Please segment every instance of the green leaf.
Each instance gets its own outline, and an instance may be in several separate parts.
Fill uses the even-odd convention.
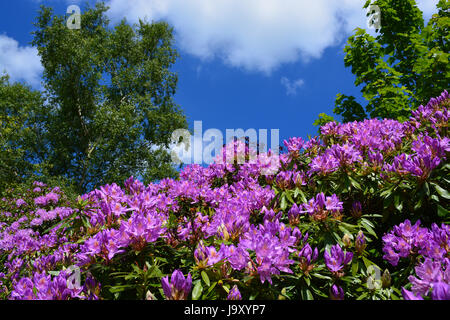
[[[311,287],[312,291],[317,295],[324,298],[328,299],[329,297],[328,293],[326,294],[322,292],[318,289],[314,287]]]
[[[128,289],[133,288],[133,285],[122,285],[118,286],[114,286],[109,288],[109,290],[111,293],[115,293],[122,292]]]
[[[339,225],[338,228],[344,233],[342,234],[347,234],[350,238],[351,239],[353,240],[353,236],[350,231],[343,226],[344,225]]]
[[[294,203],[294,201],[291,196],[290,194],[290,190],[287,190],[285,193],[285,195],[290,202],[293,203]]]
[[[426,196],[429,197],[430,195],[430,190],[428,182],[425,182],[423,185],[423,190]]]
[[[380,193],[380,197],[385,198],[392,193],[393,188],[392,187],[388,189],[383,191]]]
[[[257,293],[252,293],[249,298],[249,300],[255,300],[259,294],[259,292],[255,292]]]
[[[147,275],[148,273],[148,278],[162,278],[163,274],[161,270],[159,269],[157,265],[154,265],[148,270]]]
[[[437,213],[439,217],[448,217],[448,216],[450,212],[450,211],[449,211],[440,205],[438,203],[437,208]]]
[[[361,300],[367,297],[368,295],[368,293],[366,292],[362,293],[356,300]]]
[[[394,300],[400,300],[400,298],[396,295],[393,293],[391,293],[390,296],[391,299]]]
[[[310,290],[308,289],[306,289],[306,294],[307,300],[314,300],[313,296]]]
[[[373,229],[373,224],[369,221],[367,219],[361,218],[360,223],[363,227],[368,233],[376,238],[378,238],[377,234],[376,233]]]
[[[354,259],[352,265],[351,271],[353,276],[355,276],[357,273],[359,267],[359,263],[357,259]]]
[[[438,194],[442,197],[446,199],[450,199],[450,193],[446,190],[442,188],[438,185],[434,183],[433,184],[433,185],[435,188]]]
[[[438,202],[440,201],[438,196],[434,194],[430,196],[430,198],[435,201]],[[420,207],[421,206],[417,207],[420,208]]]
[[[203,289],[201,282],[201,281],[198,280],[196,283],[192,292],[192,299],[194,300],[198,300],[200,297],[202,293]]]
[[[201,276],[203,280],[208,287],[210,286],[210,281],[208,276],[205,271],[202,271],[201,274]]]
[[[361,190],[361,186],[353,177],[349,176],[348,176],[352,186],[356,189],[359,190]]]
[[[414,206],[414,210],[418,210],[422,207],[423,197],[421,197],[421,199],[420,197]]]
[[[362,257],[364,264],[366,267],[367,268],[371,267],[369,266],[377,267],[379,269],[377,265],[365,257]]]
[[[399,195],[395,195],[394,198],[394,205],[397,210],[401,212],[403,208],[403,202],[402,202],[400,197]]]
[[[393,197],[392,194],[389,194],[385,199],[384,197],[383,204],[383,209],[385,209],[385,212],[384,210],[383,215],[387,212],[389,212],[388,210],[391,206],[393,201]]]
[[[302,202],[303,203],[307,203],[307,200],[305,195],[301,189],[297,188],[296,187],[296,192],[298,189],[298,194],[300,195],[300,199]]]
[[[301,288],[301,292],[302,300],[314,300],[313,296],[310,290],[306,288],[302,287],[304,288]]]
[[[217,284],[217,282],[216,282],[212,283],[212,284],[209,288],[207,292],[208,295],[216,286]]]
[[[309,277],[305,277],[304,279],[306,284],[309,286],[310,286],[310,278]]]
[[[281,201],[280,206],[281,210],[283,210],[284,211],[287,207],[287,202],[285,197],[285,193],[283,193],[281,197]]]
[[[317,278],[327,280],[331,280],[331,277],[323,275],[316,273],[311,273],[311,276],[313,276]]]

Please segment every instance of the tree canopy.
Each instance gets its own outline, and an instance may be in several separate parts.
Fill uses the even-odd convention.
[[[0,78],[0,190],[11,184],[19,183],[34,172],[39,170],[39,165],[45,157],[45,148],[42,137],[43,133],[42,119],[41,117],[43,104],[43,100],[39,91],[32,90],[29,86],[18,83],[11,84],[8,75],[2,75]]]
[[[44,69],[45,120],[48,173],[53,176],[63,176],[76,183],[79,191],[85,191],[101,184],[124,180],[132,175],[148,181],[174,175],[176,171],[171,164],[170,156],[164,148],[168,146],[172,130],[187,127],[185,117],[173,100],[177,83],[177,74],[170,70],[177,57],[177,53],[173,46],[173,29],[165,22],[150,23],[140,20],[137,25],[130,25],[124,20],[112,28],[105,14],[108,9],[103,3],[97,3],[94,8],[88,7],[81,16],[81,29],[67,29],[65,16],[54,15],[51,8],[42,6],[35,24],[36,28],[32,44],[37,47]]]
[[[350,36],[344,50],[346,54],[344,61],[346,67],[350,67],[352,72],[356,76],[355,85],[360,87],[362,95],[367,102],[365,106],[356,101],[355,97],[342,94],[337,95],[333,112],[341,117],[346,122],[368,118],[391,118],[401,120],[407,119],[411,110],[421,104],[425,104],[430,96],[437,96],[443,90],[448,88],[450,78],[449,49],[450,5],[448,0],[439,0],[436,12],[425,26],[423,14],[417,5],[415,0],[377,0],[372,3],[380,8],[381,14],[381,26],[376,37],[371,36],[365,29],[357,28],[354,35]],[[329,121],[329,117],[322,116],[315,124],[322,124]],[[368,7],[372,1],[367,0],[364,7]]]

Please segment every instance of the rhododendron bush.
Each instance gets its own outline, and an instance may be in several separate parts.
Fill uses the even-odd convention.
[[[36,182],[23,192],[12,190],[0,202],[0,297],[4,299],[343,299],[450,299],[449,165],[447,160],[450,147],[448,132],[450,97],[446,90],[441,96],[418,108],[407,122],[374,119],[342,124],[331,122],[321,127],[321,134],[307,141],[294,137],[284,142],[287,151],[281,154],[276,169],[267,175],[267,165],[275,154],[260,154],[257,161],[238,163],[237,158],[250,160],[252,152],[244,143],[232,142],[238,155],[222,152],[225,162],[218,161],[207,167],[192,165],[185,167],[177,180],[167,179],[146,186],[131,176],[121,187],[117,184],[105,185],[71,202],[58,187]]]

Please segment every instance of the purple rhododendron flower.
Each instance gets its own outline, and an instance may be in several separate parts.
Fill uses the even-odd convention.
[[[450,285],[447,283],[443,282],[439,281],[441,282],[436,282],[432,284],[432,288],[431,297],[434,300],[450,300]]]
[[[417,277],[411,276],[408,278],[412,285],[412,290],[415,294],[419,294],[424,296],[427,295],[431,288],[433,283],[437,283],[443,280],[443,277],[441,267],[441,262],[431,260],[433,259],[426,258],[424,262],[415,267],[415,270]]]
[[[317,197],[311,199],[306,203],[302,204],[303,208],[309,215],[314,217],[317,220],[324,220],[328,215],[328,213],[338,218],[343,208],[343,204],[334,193],[332,196],[325,197],[324,193],[320,193],[315,196]]]
[[[410,291],[406,290],[407,289],[402,288],[402,295],[405,300],[423,300],[423,299],[420,295],[416,295]]]
[[[186,300],[191,290],[192,285],[192,281],[190,273],[185,279],[183,274],[180,270],[175,270],[171,276],[170,283],[168,276],[162,278],[162,287],[167,300]]]
[[[383,237],[383,241],[384,245],[383,250],[385,253],[384,258],[394,266],[398,264],[400,258],[414,257],[422,254],[424,259],[415,266],[415,274],[407,277],[411,284],[411,293],[407,290],[402,291],[405,299],[423,299],[423,297],[429,296],[433,299],[444,299],[448,293],[448,286],[450,282],[450,260],[447,255],[450,244],[450,228],[443,224],[440,228],[434,223],[430,229],[420,227],[420,221],[417,221],[413,226],[409,220],[405,220],[404,222],[394,227],[392,231]]]
[[[16,201],[16,205],[17,207],[21,207],[22,205],[26,205],[26,203],[23,199],[19,199],[17,200]]]
[[[304,144],[305,143],[301,137],[290,137],[288,141],[284,140],[283,142],[284,144],[287,148],[290,153],[293,153],[298,152],[303,148]]]
[[[337,244],[333,246],[332,246],[329,253],[326,249],[324,254],[325,262],[327,267],[330,271],[334,273],[338,273],[342,271],[345,265],[346,265],[351,262],[353,255],[353,253],[349,252],[344,252],[341,247]]]
[[[291,225],[295,225],[299,223],[299,219],[300,213],[301,215],[300,209],[296,203],[294,203],[291,208],[288,212],[288,215],[289,221]]]
[[[401,192],[411,191],[411,204],[404,205],[402,213],[415,218],[412,222],[407,220],[385,231],[382,235],[383,258],[398,270],[385,270],[381,280],[382,288],[401,287],[404,299],[448,300],[450,279],[450,226],[429,220],[445,218],[427,212],[428,204],[410,212],[420,204],[417,200],[423,187],[430,186],[430,197],[445,209],[445,182],[442,178],[450,149],[448,126],[450,96],[446,90],[442,95],[413,111],[410,119],[403,122],[387,119],[369,119],[344,123],[330,122],[320,128],[321,134],[305,142],[302,138],[291,138],[284,143],[288,151],[280,155],[276,152],[255,152],[249,143],[237,140],[225,146],[208,167],[196,164],[185,166],[177,179],[168,178],[146,185],[131,176],[122,187],[115,183],[107,184],[79,197],[74,203],[60,188],[36,182],[26,188],[7,191],[0,201],[0,297],[13,299],[102,299],[101,281],[113,271],[133,272],[136,257],[159,261],[161,251],[177,252],[175,262],[181,262],[181,266],[173,266],[173,273],[161,279],[163,295],[172,300],[187,299],[192,289],[191,274],[184,276],[178,268],[195,270],[195,275],[204,270],[230,287],[227,299],[242,299],[238,287],[253,295],[251,291],[272,284],[271,292],[283,288],[286,279],[302,277],[307,281],[316,276],[329,290],[329,298],[338,300],[359,295],[357,281],[363,264],[355,263],[357,274],[343,274],[355,254],[377,260],[376,247],[365,250],[374,238],[360,231],[351,242],[349,235],[342,238],[345,248],[338,245],[324,248],[324,233],[336,232],[341,238],[342,226],[354,230],[361,225],[363,212],[375,213],[382,200],[380,196],[394,186]],[[81,280],[76,282],[69,272],[73,266],[80,268]],[[354,181],[347,187],[345,176],[356,179],[368,192],[361,192]],[[224,297],[219,284],[210,291],[213,297]],[[94,279],[89,271],[106,270],[97,274],[102,278]],[[377,225],[377,230],[390,225],[390,220]],[[425,228],[418,219],[425,215],[427,224]],[[145,271],[149,264],[136,264]],[[345,191],[341,194],[333,194],[334,190]],[[146,297],[155,298],[148,290]],[[364,218],[374,221],[370,214]],[[319,257],[319,252],[325,249],[324,255]],[[330,271],[334,278],[326,277]]]
[[[313,263],[317,260],[318,256],[318,249],[317,247],[313,250],[310,244],[306,243],[299,252],[299,264],[302,271],[306,273],[306,274],[310,272],[314,267]]]

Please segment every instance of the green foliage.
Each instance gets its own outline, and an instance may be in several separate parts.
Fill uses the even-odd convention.
[[[328,115],[324,113],[320,113],[318,119],[314,121],[313,125],[321,127],[320,126],[324,125],[329,122],[335,121],[335,119],[331,116]]]
[[[334,113],[342,116],[343,122],[347,122],[367,118],[390,118],[402,121],[407,119],[411,109],[425,103],[429,96],[438,96],[443,90],[448,88],[450,77],[449,30],[450,22],[449,9],[450,3],[446,0],[440,0],[437,6],[438,11],[425,26],[421,11],[417,6],[415,0],[377,0],[372,3],[378,5],[381,11],[381,27],[376,37],[371,36],[363,29],[357,28],[355,34],[350,37],[344,50],[346,54],[344,61],[346,67],[351,67],[352,73],[356,76],[355,85],[360,86],[363,97],[368,101],[365,107],[359,104],[353,96],[338,94],[335,103]],[[364,8],[368,7],[371,1],[366,1]]]
[[[106,16],[107,7],[99,3],[93,8],[86,8],[81,17],[81,27],[78,31],[66,28],[64,16],[53,15],[52,10],[42,6],[36,22],[33,43],[38,49],[44,69],[45,92],[47,100],[45,119],[48,148],[49,175],[62,176],[75,182],[80,192],[92,189],[96,186],[114,181],[122,181],[132,175],[140,177],[146,182],[168,176],[174,176],[176,172],[172,166],[169,155],[164,149],[168,144],[173,130],[186,127],[185,117],[172,99],[176,89],[177,75],[170,70],[177,57],[173,44],[172,30],[165,22],[149,23],[142,21],[132,27],[124,20],[112,29]]]
[[[18,183],[27,178],[42,167],[42,161],[45,157],[41,114],[43,102],[40,92],[36,91],[25,85],[17,83],[10,84],[8,75],[4,75],[0,77],[0,194],[7,186]]]

